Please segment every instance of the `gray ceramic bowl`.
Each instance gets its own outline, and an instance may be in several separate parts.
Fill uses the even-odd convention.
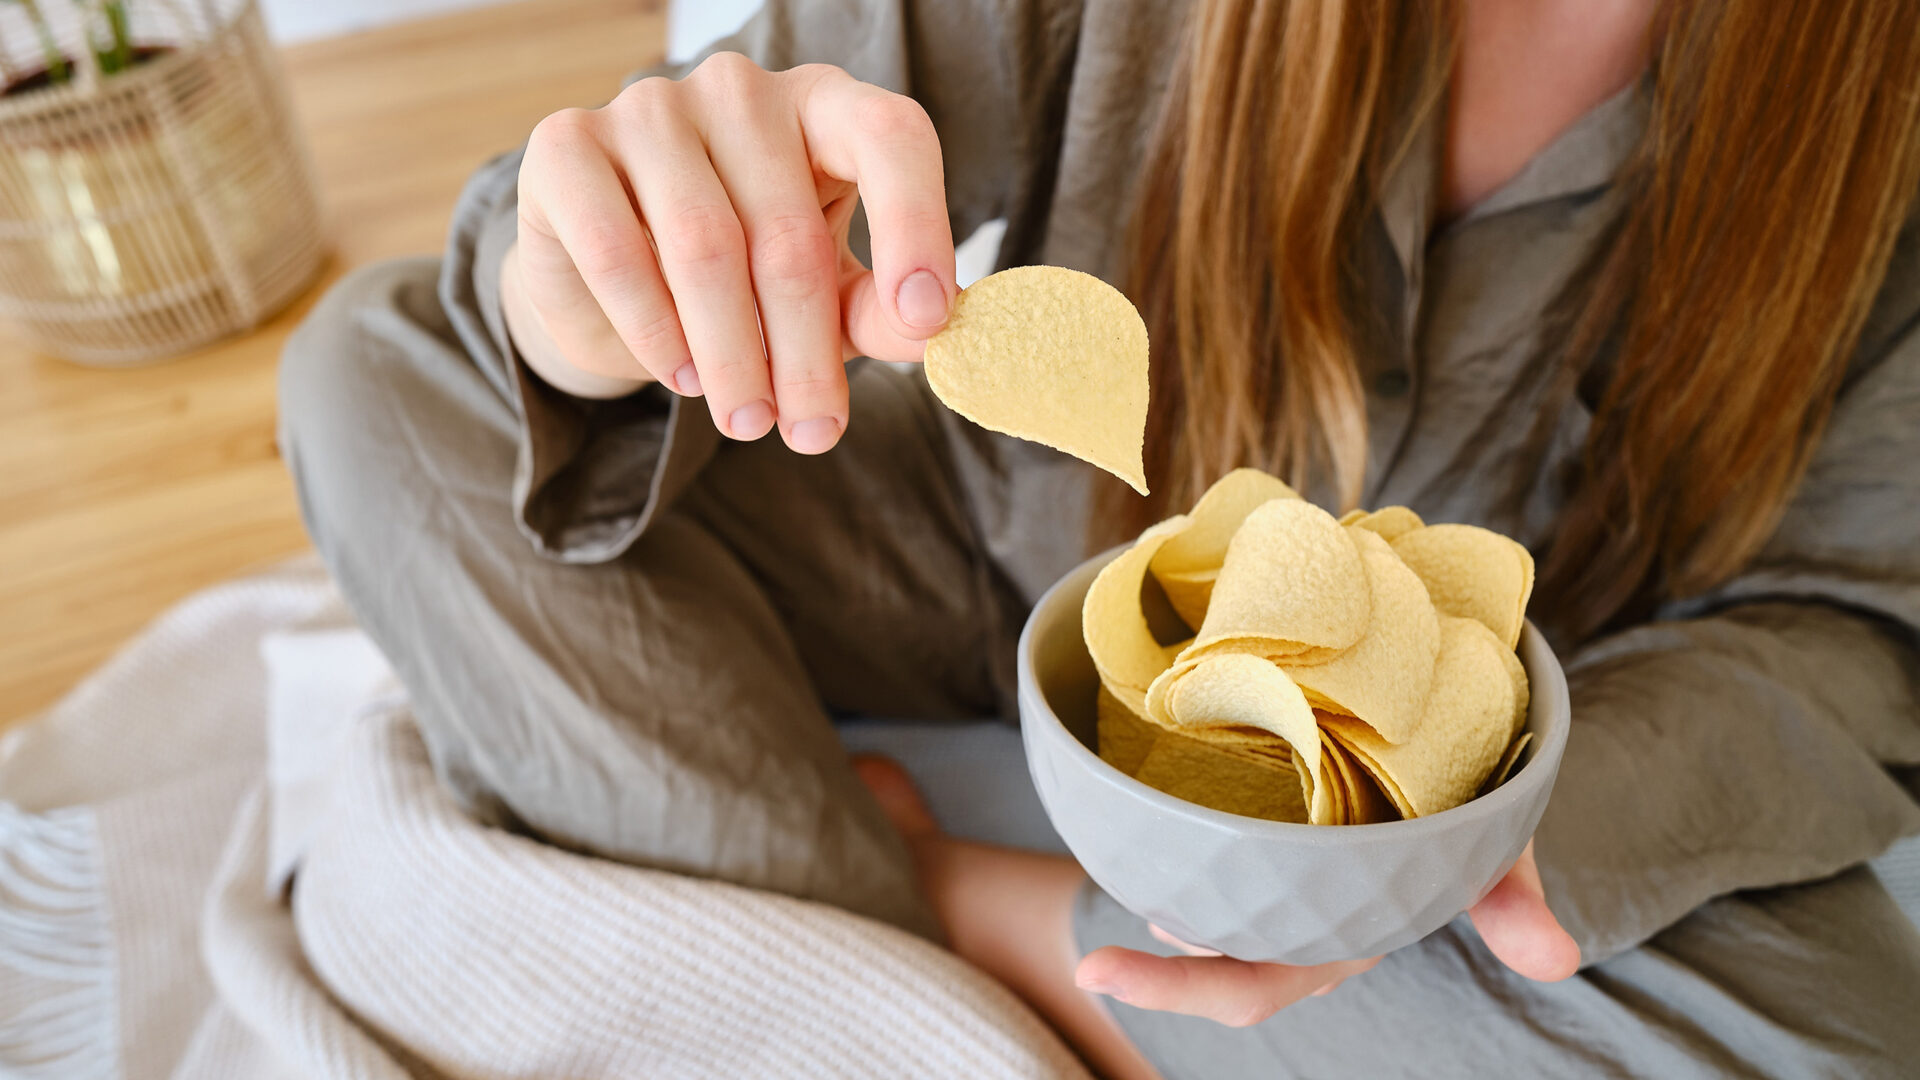
[[[1130,778],[1102,761],[1094,750],[1097,677],[1084,645],[1080,615],[1085,592],[1112,552],[1079,566],[1043,596],[1025,626],[1019,646],[1019,700],[1025,748],[1034,782],[1053,825],[1092,878],[1122,906],[1184,940],[1244,959],[1307,965],[1378,955],[1417,941],[1478,901],[1521,853],[1543,812],[1565,747],[1570,713],[1564,675],[1547,643],[1529,623],[1518,648],[1531,682],[1529,758],[1502,787],[1461,807],[1410,821],[1339,827],[1296,825],[1227,814],[1171,797]]]

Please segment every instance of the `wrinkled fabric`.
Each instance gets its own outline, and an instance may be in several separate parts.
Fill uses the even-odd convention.
[[[309,532],[354,613],[405,684],[438,774],[472,814],[581,852],[750,885],[834,904],[936,938],[940,931],[916,888],[905,846],[851,770],[826,710],[907,717],[981,717],[998,708],[991,659],[1019,628],[1019,601],[997,585],[967,526],[933,401],[922,382],[876,362],[852,368],[853,400],[866,422],[848,432],[844,452],[801,459],[774,440],[726,447],[618,559],[586,566],[539,556],[516,527],[510,488],[521,440],[512,395],[469,358],[434,293],[434,259],[379,263],[344,278],[290,341],[281,367],[282,444]]]
[[[1556,984],[1535,984],[1511,972],[1484,948],[1465,915],[1323,997],[1308,997],[1252,1028],[1232,1029],[1198,1018],[1111,1004],[1116,1019],[1167,1080],[1273,1080],[1280,1077],[1637,1077],[1664,1080],[1716,1080],[1727,1077],[1842,1077],[1881,1080],[1909,1077],[1920,1054],[1920,1027],[1912,1023],[1913,1002],[1920,999],[1920,942],[1869,868],[1859,866],[1821,882],[1718,897],[1644,943]],[[1172,956],[1136,919],[1088,886],[1076,906],[1076,941],[1084,952],[1110,944]]]
[[[944,477],[939,505],[846,487],[832,514],[785,515],[789,477],[806,475],[774,442],[724,444],[700,405],[653,388],[614,402],[580,402],[543,385],[516,358],[498,307],[498,264],[514,233],[515,154],[477,172],[461,201],[439,284],[447,335],[415,346],[378,295],[332,305],[321,318],[387,326],[392,410],[486,430],[426,447],[351,424],[312,438],[302,482],[310,521],[362,617],[409,678],[439,765],[506,809],[550,802],[560,841],[592,845],[639,814],[707,815],[714,761],[673,739],[722,739],[743,713],[704,706],[701,724],[641,723],[639,741],[611,757],[573,726],[630,732],[646,701],[698,698],[682,686],[732,685],[859,614],[824,591],[785,601],[777,530],[815,529],[845,545],[843,597],[893,596],[937,632],[908,637],[916,662],[932,661],[940,706],[1009,709],[1014,638],[1022,608],[1082,557],[1091,470],[1049,450],[982,431],[929,404],[907,454],[847,469],[931,468]],[[1643,945],[1720,896],[1827,880],[1920,828],[1912,778],[1920,760],[1915,643],[1920,621],[1920,234],[1901,239],[1809,473],[1768,544],[1743,575],[1605,640],[1561,644],[1574,700],[1573,736],[1536,847],[1550,903],[1595,966]],[[1430,520],[1478,523],[1542,549],[1567,498],[1591,417],[1590,399],[1554,400],[1538,355],[1544,312],[1620,209],[1610,180],[1643,131],[1649,87],[1633,85],[1573,124],[1507,184],[1453,222],[1435,220],[1436,127],[1419,130],[1394,172],[1376,179],[1380,206],[1355,256],[1369,300],[1359,337],[1370,432],[1365,505],[1408,504]],[[776,0],[725,43],[773,69],[820,60],[917,98],[940,131],[956,237],[997,216],[1007,220],[1001,265],[1049,262],[1117,278],[1132,185],[1174,53],[1184,4],[1144,0],[831,0]],[[734,544],[765,551],[741,564],[742,587],[656,608],[631,582],[657,587],[689,559],[679,511],[720,502],[733,507],[715,556],[739,561]],[[814,694],[864,684],[870,673],[840,655],[823,667],[778,665],[812,768],[823,769]],[[434,700],[472,702],[463,668],[494,666],[496,732],[433,730]],[[948,567],[967,566],[968,584],[922,594],[924,564],[870,554],[925,527],[931,513]],[[692,855],[711,835],[697,828],[671,850],[691,868],[782,889],[748,858]],[[862,456],[861,430],[898,421],[861,393],[835,462]],[[331,509],[307,491],[372,482],[354,512]],[[483,662],[449,646],[448,613],[459,616],[464,650],[505,637],[515,644]],[[373,480],[395,451],[411,464],[452,476]],[[1911,926],[1878,924],[1893,964],[1908,964]],[[454,519],[484,506],[485,532],[448,549]],[[1544,410],[1554,417],[1545,453],[1526,452],[1525,432]],[[358,407],[333,374],[313,386],[336,410]],[[777,755],[783,728],[753,719],[756,752]],[[925,394],[917,375],[886,376],[886,399]],[[953,652],[977,662],[963,693],[949,693]],[[865,825],[849,830],[882,862],[898,855]],[[838,778],[809,808],[864,798]],[[415,522],[375,530],[357,518],[396,511]],[[721,647],[741,635],[775,642],[766,653]],[[485,744],[512,766],[462,761]],[[363,343],[310,339],[307,350],[366,349]],[[369,437],[376,445],[348,455],[333,445]],[[704,648],[660,649],[652,640],[704,641]],[[881,659],[890,679],[908,665]]]

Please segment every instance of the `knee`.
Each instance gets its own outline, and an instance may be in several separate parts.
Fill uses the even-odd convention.
[[[410,408],[409,395],[396,389],[410,382],[406,366],[424,361],[421,350],[396,339],[395,328],[413,328],[423,338],[433,338],[433,323],[445,323],[434,296],[437,259],[405,259],[373,264],[353,271],[334,284],[291,335],[282,352],[278,382],[278,440],[282,456],[292,474],[306,527],[324,552],[344,524],[362,516],[356,504],[371,495],[390,469],[392,412]]]
[[[390,353],[367,327],[383,313],[405,313],[419,306],[417,294],[423,289],[431,294],[437,265],[434,260],[410,259],[377,263],[354,270],[333,285],[291,335],[283,349],[279,370],[279,436],[283,451],[297,446],[302,452],[325,452],[351,442],[379,381],[377,368],[391,361]]]

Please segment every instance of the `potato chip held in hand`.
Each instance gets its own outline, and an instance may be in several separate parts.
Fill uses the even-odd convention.
[[[999,271],[961,291],[945,328],[927,342],[923,359],[930,388],[949,408],[984,428],[1054,447],[1115,474],[1143,495],[1148,491],[1142,460],[1149,391],[1147,331],[1136,309],[1122,293],[1092,275],[1060,267],[1028,266]]]

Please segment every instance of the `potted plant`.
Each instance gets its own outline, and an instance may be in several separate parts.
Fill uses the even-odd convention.
[[[0,315],[22,328],[47,350],[83,362],[124,364],[173,355],[254,325],[292,300],[314,277],[322,261],[318,208],[310,166],[299,142],[276,59],[252,0],[0,0]]]

